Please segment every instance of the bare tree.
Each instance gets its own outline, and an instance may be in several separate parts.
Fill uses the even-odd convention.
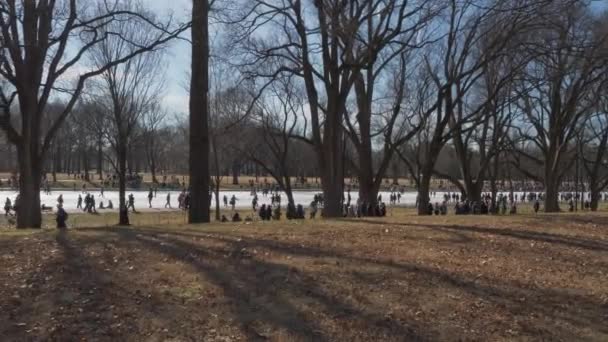
[[[246,14],[233,21],[240,31],[234,37],[241,45],[244,58],[240,65],[247,76],[265,79],[270,82],[276,78],[291,75],[300,76],[305,85],[310,116],[310,135],[302,137],[315,147],[320,170],[325,201],[324,217],[337,217],[342,215],[342,207],[344,167],[343,153],[344,143],[343,119],[347,101],[356,78],[378,58],[379,53],[412,27],[407,24],[426,10],[431,1],[412,2],[403,0],[316,1],[309,3],[298,0],[279,0],[267,1],[255,0],[239,3]],[[271,32],[267,39],[260,39],[260,31]]]
[[[295,175],[295,162],[293,146],[294,142],[294,137],[299,131],[299,125],[304,117],[304,105],[303,94],[298,87],[293,84],[290,77],[279,81],[270,86],[269,93],[253,121],[258,125],[250,131],[251,143],[258,141],[258,148],[249,148],[243,149],[248,157],[274,178],[279,186],[285,193],[291,208],[295,208],[291,177]]]
[[[593,23],[583,4],[577,3],[567,7],[558,2],[548,16],[543,17],[543,27],[537,31],[531,44],[537,55],[527,66],[525,72],[516,84],[516,90],[521,99],[518,103],[519,108],[524,115],[524,121],[519,127],[519,137],[531,143],[538,152],[538,157],[529,150],[517,149],[518,157],[533,162],[536,168],[543,171],[542,176],[525,169],[520,169],[529,177],[544,184],[545,190],[545,212],[559,212],[559,186],[564,176],[576,158],[567,158],[570,154],[575,153],[576,144],[572,144],[577,133],[579,125],[595,104],[597,82],[604,77],[604,68],[607,58],[598,54],[606,35],[598,39],[591,31]]]
[[[161,155],[161,145],[162,141],[159,141],[162,126],[166,117],[166,113],[159,104],[150,110],[145,112],[141,121],[142,135],[143,143],[149,170],[151,174],[153,183],[157,184],[158,182],[157,178],[158,162]]]
[[[94,101],[100,110],[107,115],[107,138],[115,154],[116,160],[113,164],[118,177],[119,193],[119,225],[129,225],[127,206],[125,199],[128,149],[132,143],[136,129],[141,126],[141,121],[146,114],[157,110],[159,96],[161,92],[163,70],[161,50],[157,50],[138,54],[123,63],[107,68],[92,85],[95,92]],[[112,35],[90,50],[91,58],[97,68],[106,65],[119,56],[132,54],[136,47],[126,42],[133,41],[147,43],[154,39],[154,35],[135,21],[116,21],[106,28],[110,31],[122,33],[120,36]]]
[[[48,0],[28,1],[5,0],[0,2],[0,40],[3,48],[0,54],[0,76],[10,83],[10,90],[0,89],[0,101],[3,111],[0,116],[0,126],[7,134],[11,142],[16,145],[18,153],[20,188],[20,199],[17,227],[41,227],[40,196],[40,182],[42,170],[42,162],[45,158],[52,140],[77,101],[87,79],[101,74],[107,70],[144,52],[152,50],[174,38],[188,28],[189,24],[174,26],[170,17],[163,23],[156,22],[139,13],[122,9],[116,1],[104,1],[100,6],[104,11],[98,12],[98,6],[87,6],[84,1],[70,0],[52,1]],[[75,79],[75,85],[71,87],[60,87],[58,81],[78,72],[83,56],[91,49],[111,37],[122,37],[106,29],[115,21],[134,21],[154,37],[145,42],[123,40],[132,47],[126,54],[117,56],[105,64],[81,73]],[[68,97],[66,108],[52,123],[46,132],[42,132],[41,124],[45,119],[45,108],[50,98],[59,91]],[[11,118],[14,113],[20,117],[20,127],[15,126]],[[18,114],[11,111],[11,104],[16,100],[19,104]]]

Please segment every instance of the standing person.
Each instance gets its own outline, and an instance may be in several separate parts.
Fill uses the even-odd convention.
[[[137,212],[136,211],[134,207],[134,197],[132,193],[128,195],[128,202],[127,211],[130,207],[131,208],[133,212]]]
[[[57,204],[57,212],[56,216],[57,228],[59,229],[63,229],[67,228],[66,222],[68,218],[68,215],[61,204]]]
[[[151,187],[148,194],[149,208],[152,208],[152,204],[151,204],[153,197],[154,197],[152,188]]]
[[[257,209],[258,200],[257,195],[255,195],[252,200],[252,207],[253,211],[256,211]]]
[[[83,200],[81,195],[79,193],[77,201],[77,209],[82,209],[82,204]]]
[[[223,198],[224,207],[227,207],[228,205],[228,199],[226,195],[224,195]]]
[[[12,205],[10,198],[7,197],[5,203],[4,208],[5,212],[5,216],[9,216],[10,214],[11,209]]]
[[[63,195],[61,194],[60,194],[57,199],[58,204],[63,205],[64,201],[63,199]]]
[[[90,198],[90,205],[89,212],[92,213],[97,213],[96,208],[95,199],[94,195],[91,195]]]
[[[171,209],[170,198],[171,194],[170,196],[170,193],[167,193],[166,200],[165,208],[167,208]]]
[[[535,200],[534,206],[534,210],[535,214],[538,213],[540,206],[540,204],[538,200]]]
[[[105,198],[104,193],[104,188],[102,185],[100,189],[101,197],[104,198]]]
[[[233,195],[230,200],[230,204],[232,208],[232,210],[235,210],[235,205],[237,200],[235,195]]]

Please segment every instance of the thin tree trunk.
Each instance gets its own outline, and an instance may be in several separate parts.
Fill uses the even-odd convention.
[[[126,200],[126,174],[127,152],[126,143],[123,141],[119,141],[117,150],[118,168],[119,195],[119,225],[130,225],[128,214],[128,210]]]
[[[99,137],[97,144],[97,160],[98,172],[99,180],[103,180],[103,152],[102,147],[103,142],[101,137]]]

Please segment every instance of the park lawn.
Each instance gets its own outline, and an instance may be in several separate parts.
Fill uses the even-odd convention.
[[[257,341],[354,341],[475,340],[484,341],[519,340],[608,341],[608,213],[547,215],[416,217],[411,210],[395,210],[390,217],[349,220],[319,220],[214,224],[198,226],[174,223],[147,224],[135,227],[98,227],[71,229],[63,233],[50,228],[40,231],[0,231],[0,336],[7,341],[51,340],[62,341]]]

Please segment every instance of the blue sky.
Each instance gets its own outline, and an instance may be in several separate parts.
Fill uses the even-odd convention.
[[[188,42],[177,40],[172,43],[168,50],[166,58],[167,66],[166,79],[165,83],[166,87],[164,95],[164,103],[166,108],[170,114],[188,113],[188,97],[187,92],[184,87],[188,85],[189,81],[188,76],[188,71],[190,67],[190,58],[191,50]],[[188,20],[190,16],[191,6],[191,0],[142,0],[144,4],[160,16],[172,14],[176,20]],[[608,0],[591,0],[592,8],[599,13],[608,10]],[[185,36],[189,38],[189,32],[185,32]]]
[[[189,44],[184,41],[174,41],[168,48],[168,52],[165,58],[167,64],[166,81],[165,80],[166,87],[164,95],[164,104],[170,115],[174,113],[188,113],[188,96],[184,87],[189,82],[187,74],[190,67],[190,56],[191,52]],[[176,20],[188,20],[190,15],[191,5],[191,0],[143,0],[143,3],[160,16],[172,14]],[[189,31],[185,34],[189,39]]]

